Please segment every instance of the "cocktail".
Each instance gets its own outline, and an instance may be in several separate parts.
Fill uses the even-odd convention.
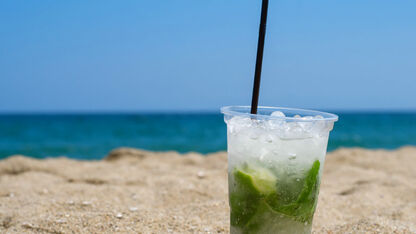
[[[338,118],[337,116],[329,113],[299,109],[259,107],[256,114],[250,114],[250,107],[239,106],[221,108],[227,124],[228,146],[228,172],[231,233],[310,233],[314,212],[316,207],[323,165],[325,158],[329,134]]]

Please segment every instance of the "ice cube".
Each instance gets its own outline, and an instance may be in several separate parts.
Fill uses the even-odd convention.
[[[302,135],[302,129],[298,123],[296,122],[289,122],[284,125],[285,129],[283,130],[285,130],[283,138],[289,138],[287,139],[293,138],[297,138]]]
[[[304,132],[309,132],[311,129],[314,123],[312,120],[315,118],[312,116],[305,116],[300,118],[301,120],[305,120],[303,121],[298,122],[299,126],[301,127]]]
[[[244,129],[248,128],[252,126],[252,119],[248,117],[239,116],[235,116],[230,119],[226,120],[227,122],[228,128],[230,132],[230,133],[234,134],[239,132],[243,129]]]
[[[319,115],[317,115],[313,118],[317,120],[314,123],[312,130],[315,133],[313,134],[318,134],[318,135],[323,132],[326,132],[330,126],[329,126],[327,121],[325,121],[323,116]]]
[[[300,118],[303,120],[311,120],[315,118],[312,116],[305,116]]]
[[[280,111],[275,111],[273,112],[272,112],[271,116],[276,117],[284,117],[282,118],[286,117],[284,113]]]
[[[266,135],[265,140],[267,141],[265,142],[272,143],[273,141],[273,136],[271,135]]]
[[[282,139],[300,139],[309,138],[311,137],[310,130],[313,122],[306,121],[298,121],[296,120],[292,122],[288,122],[283,125],[283,131],[281,136],[279,137]]]
[[[274,129],[274,130],[278,129],[282,129],[285,122],[285,120],[284,118],[286,117],[284,113],[280,111],[275,111],[269,116],[274,117],[279,117],[277,118],[271,118],[271,119],[267,121],[266,125],[266,129]]]

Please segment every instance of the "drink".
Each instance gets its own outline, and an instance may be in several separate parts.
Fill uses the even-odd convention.
[[[231,233],[310,233],[314,212],[316,207],[322,170],[324,162],[329,134],[333,127],[333,123],[337,120],[337,115],[321,112],[296,109],[259,107],[257,116],[249,114],[251,107],[223,107],[223,111],[227,125],[228,145],[228,168]]]

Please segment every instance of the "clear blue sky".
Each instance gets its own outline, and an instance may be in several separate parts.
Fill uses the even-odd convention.
[[[216,110],[222,105],[250,104],[261,0],[221,0],[199,1],[194,0],[128,1],[36,1],[6,0],[0,2],[0,111],[97,111]],[[286,106],[325,109],[416,109],[416,1],[366,0],[335,1],[331,0],[270,0],[269,16],[260,99],[260,105]]]

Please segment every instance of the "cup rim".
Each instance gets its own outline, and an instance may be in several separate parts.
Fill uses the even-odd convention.
[[[293,121],[301,122],[324,121],[331,121],[335,122],[338,121],[338,115],[326,112],[297,108],[278,107],[262,106],[258,106],[258,110],[267,110],[272,111],[270,110],[280,111],[284,113],[286,111],[304,113],[309,113],[312,118],[304,119],[303,118],[284,116],[286,117],[278,116],[274,116],[262,114],[251,114],[250,112],[251,106],[225,106],[221,108],[221,112],[225,115],[252,117],[252,118],[268,120],[273,119]],[[320,114],[323,118],[317,118]]]

